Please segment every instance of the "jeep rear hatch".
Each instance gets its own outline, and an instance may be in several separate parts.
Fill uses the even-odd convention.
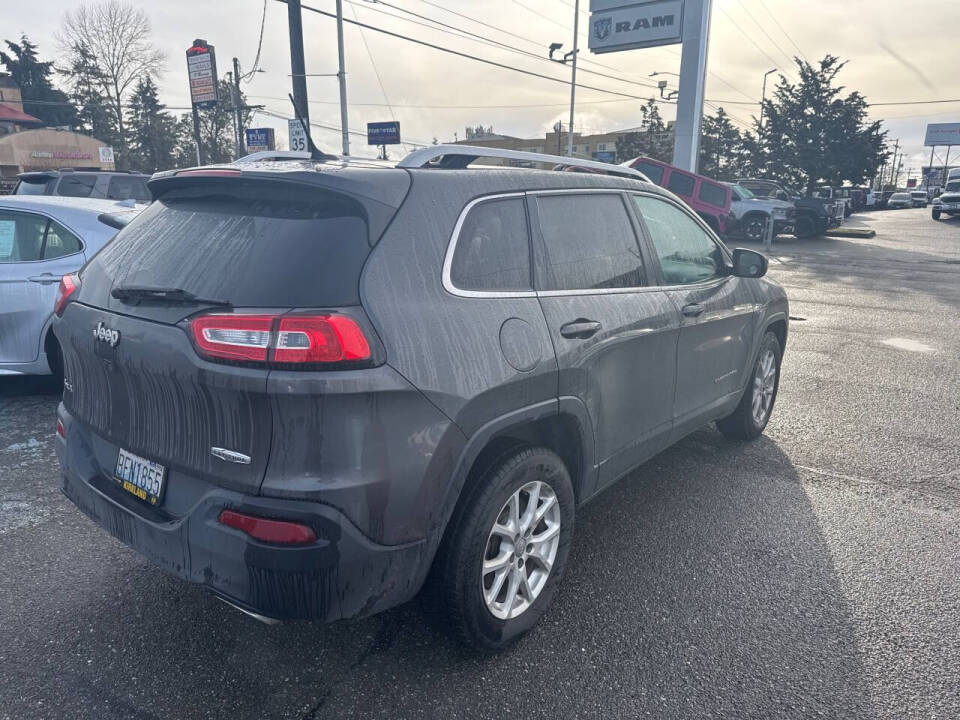
[[[269,452],[272,424],[267,387],[268,365],[248,356],[217,352],[229,347],[257,348],[261,338],[277,337],[277,327],[248,327],[234,315],[276,318],[294,309],[337,308],[359,305],[359,275],[370,249],[367,218],[363,204],[346,195],[287,182],[211,179],[168,190],[115,237],[79,274],[79,289],[71,295],[56,330],[63,346],[67,383],[64,399],[68,411],[114,447],[102,456],[102,474],[109,476],[119,447],[178,472],[251,493],[260,487]],[[197,333],[196,318],[213,314],[232,317],[208,334],[214,351]],[[303,332],[293,331],[291,338],[319,337],[312,326]]]

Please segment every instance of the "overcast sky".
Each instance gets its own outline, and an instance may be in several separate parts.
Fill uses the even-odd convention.
[[[960,99],[960,75],[955,62],[960,0],[713,0],[706,98],[745,125],[758,110],[763,72],[773,68],[794,75],[790,58],[801,53],[812,62],[830,53],[849,61],[840,78],[847,88],[860,90],[872,103]],[[363,131],[368,121],[399,119],[404,138],[419,143],[463,137],[465,125],[492,125],[497,132],[519,136],[539,136],[559,119],[567,120],[570,87],[461,58],[347,24],[345,35],[351,130]],[[163,102],[174,108],[189,104],[184,52],[194,38],[204,38],[216,47],[219,73],[225,74],[234,55],[245,69],[253,65],[260,29],[263,0],[138,0],[151,19],[154,42],[168,54],[160,82]],[[392,5],[542,56],[552,41],[572,47],[573,0],[386,0]],[[345,17],[505,64],[569,80],[568,68],[423,25],[430,23],[378,3],[344,0]],[[651,72],[679,72],[679,46],[593,56],[583,47],[580,68],[615,76],[623,81],[580,72],[578,82],[643,98],[657,94]],[[260,73],[244,86],[249,101],[289,116],[290,68],[286,5],[267,0]],[[922,145],[926,122],[960,121],[960,102],[945,104],[877,106],[871,112],[908,151],[903,166],[917,169],[930,160]],[[42,57],[60,59],[54,35],[65,11],[77,4],[75,0],[3,1],[3,39],[25,33],[38,44]],[[578,88],[576,130],[591,133],[629,128],[639,123],[639,100]],[[336,73],[336,34],[334,20],[303,10],[307,73]],[[311,120],[339,126],[336,77],[308,78]],[[339,151],[339,133],[314,129],[314,137],[323,148]],[[286,142],[285,122],[258,114],[253,126],[276,126],[278,141]],[[586,46],[588,0],[581,0],[580,45]],[[352,136],[352,154],[373,154],[362,136]],[[334,0],[304,0],[304,4],[332,12]],[[443,7],[489,24],[484,26],[439,8]],[[661,106],[665,118],[673,118],[672,105]]]

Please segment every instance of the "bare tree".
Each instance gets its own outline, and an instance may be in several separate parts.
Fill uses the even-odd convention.
[[[117,0],[107,0],[91,5],[82,2],[75,10],[66,12],[56,37],[63,51],[72,59],[84,56],[96,66],[98,80],[115,121],[121,156],[127,151],[127,133],[124,122],[125,101],[138,79],[151,76],[157,77],[163,68],[165,54],[150,42],[151,24],[147,13],[131,4]]]

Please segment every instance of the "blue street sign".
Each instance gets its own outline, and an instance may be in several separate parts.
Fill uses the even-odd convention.
[[[395,121],[387,122],[375,122],[367,124],[367,145],[378,145],[401,144],[399,122]]]
[[[272,150],[276,147],[274,139],[275,135],[273,128],[250,128],[245,130],[245,145],[249,153],[252,152],[266,150]]]
[[[615,162],[615,153],[612,151],[597,151],[592,154],[593,159],[600,162],[613,163]]]

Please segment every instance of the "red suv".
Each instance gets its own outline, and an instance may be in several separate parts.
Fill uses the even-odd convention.
[[[655,184],[668,189],[683,200],[720,236],[724,236],[730,219],[731,199],[731,192],[729,187],[703,176],[685,171],[660,161],[642,157],[623,163],[642,172]]]

